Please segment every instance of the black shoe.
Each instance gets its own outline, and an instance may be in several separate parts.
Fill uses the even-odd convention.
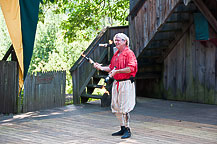
[[[130,138],[131,136],[130,128],[126,127],[125,130],[125,131],[122,137],[120,138],[123,139]]]
[[[126,126],[121,126],[121,130],[112,134],[112,136],[122,136],[124,133],[126,128],[124,127]]]

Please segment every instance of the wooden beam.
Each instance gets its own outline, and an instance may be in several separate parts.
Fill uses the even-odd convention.
[[[159,62],[163,62],[163,61],[169,54],[176,45],[178,43],[185,33],[193,23],[193,18],[190,18],[190,19],[189,23],[183,24],[182,29],[182,31],[176,34],[176,36],[174,40],[169,46],[169,47],[166,51],[162,59],[161,57],[159,60]]]
[[[143,50],[164,50],[168,48],[169,47],[154,47],[150,48],[146,48]]]
[[[182,31],[182,29],[169,29],[167,30],[160,30],[159,33],[168,32],[175,32]]]
[[[185,13],[190,14],[195,12],[195,10],[186,10],[182,11],[175,11],[174,14],[180,14]]]
[[[188,21],[184,20],[168,20],[170,21],[166,21],[166,23],[186,23]]]
[[[12,52],[14,48],[13,49],[13,45],[12,44],[4,56],[2,60],[6,61],[7,60],[9,56]]]
[[[155,39],[152,41],[172,41],[172,39]]]
[[[130,12],[128,16],[128,18],[131,14],[131,20],[133,20],[136,16],[139,11],[147,0],[139,0],[132,10]]]
[[[98,95],[94,95],[86,94],[82,94],[81,97],[84,97],[98,99],[102,99],[102,96]]]
[[[193,0],[193,1],[197,7],[206,18],[215,31],[216,33],[217,31],[217,21],[208,8],[203,2],[202,0]]]

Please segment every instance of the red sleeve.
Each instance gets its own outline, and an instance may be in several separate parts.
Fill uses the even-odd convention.
[[[110,63],[109,66],[110,70],[112,70],[112,67]]]
[[[131,50],[130,53],[128,55],[128,65],[126,65],[130,68],[131,72],[137,72],[137,61],[135,56],[133,52]]]
[[[112,70],[114,67],[114,59],[113,61],[114,57],[113,56],[109,65],[110,70]]]

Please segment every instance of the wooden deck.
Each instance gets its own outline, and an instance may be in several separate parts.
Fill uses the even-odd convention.
[[[0,116],[0,143],[53,143],[51,144],[60,143],[82,143],[107,144],[128,143],[142,144],[140,143],[150,144],[217,144],[217,105],[209,105],[172,101],[168,101],[156,99],[138,98],[136,107],[131,114],[131,121],[132,137],[129,139],[123,140],[118,137],[112,137],[110,134],[119,129],[118,122],[115,117],[111,112],[110,108],[104,108],[100,107],[99,101],[80,105],[71,105],[60,108],[39,111],[16,115]]]

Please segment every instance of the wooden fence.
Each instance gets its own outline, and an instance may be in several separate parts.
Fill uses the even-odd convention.
[[[27,75],[26,80],[25,78],[24,88],[23,107],[23,112],[33,111],[38,110],[56,107],[64,106],[65,102],[65,90],[66,76],[66,72],[64,71],[59,71],[57,72],[56,72],[37,73],[37,75]]]
[[[17,113],[17,108],[18,90],[18,79],[17,66],[17,62],[13,61],[0,61],[0,113],[8,114],[11,113]]]

